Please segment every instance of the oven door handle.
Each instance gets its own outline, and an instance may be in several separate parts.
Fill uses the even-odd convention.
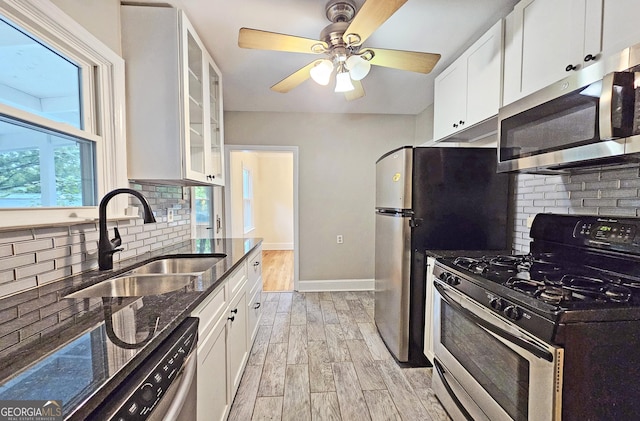
[[[463,405],[455,394],[445,376],[445,371],[441,364],[434,358],[433,364],[446,390],[453,401],[467,421],[473,421],[473,419],[469,413]]]
[[[553,363],[554,358],[553,354],[547,350],[540,347],[523,338],[517,336],[509,332],[505,331],[486,321],[461,305],[455,302],[449,298],[444,287],[436,282],[434,282],[434,285],[447,305],[448,305],[457,311],[463,314],[480,327],[526,350],[535,356],[546,360]]]

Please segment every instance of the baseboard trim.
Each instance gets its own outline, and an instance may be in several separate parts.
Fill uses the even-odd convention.
[[[370,291],[374,290],[374,279],[345,279],[341,280],[300,280],[298,283],[298,291],[303,292],[313,292],[336,291]]]
[[[267,243],[263,242],[262,246],[263,250],[294,250],[294,246],[293,243]]]

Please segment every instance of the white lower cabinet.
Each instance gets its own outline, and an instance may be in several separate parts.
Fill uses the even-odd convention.
[[[248,353],[247,331],[246,292],[242,291],[229,307],[227,346],[228,363],[230,375],[230,383],[232,396],[236,394],[242,376]]]
[[[197,392],[198,396],[197,403],[197,420],[225,420],[231,405],[228,377],[229,377],[227,359],[226,338],[227,328],[225,319],[221,319],[206,338],[200,338],[198,349],[198,373]]]
[[[252,263],[249,257],[228,276],[226,281],[213,292],[192,312],[191,316],[200,318],[199,327],[197,389],[197,420],[202,421],[219,421],[227,418],[241,379],[255,335],[262,310],[260,305],[256,306],[251,304],[260,300],[262,285],[261,271],[257,273],[259,282],[248,283],[247,266]],[[255,253],[250,257],[256,257]]]

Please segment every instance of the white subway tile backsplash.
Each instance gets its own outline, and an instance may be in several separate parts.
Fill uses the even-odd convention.
[[[23,254],[36,251],[49,249],[53,248],[53,240],[49,238],[49,239],[38,240],[14,243],[14,251],[16,255]]]
[[[640,200],[639,194],[640,184],[640,171],[637,167],[624,169],[588,172],[570,175],[556,176],[525,174],[517,174],[515,178],[513,213],[513,251],[517,253],[525,253],[529,251],[530,238],[528,234],[529,229],[523,230],[528,218],[542,212],[559,213],[563,214],[627,216],[632,217],[639,216]],[[548,188],[553,185],[553,189]]]
[[[99,237],[98,222],[94,221],[72,226],[56,226],[0,232],[0,296],[11,294],[59,279],[97,268],[97,245]],[[151,250],[170,245],[190,238],[190,189],[176,186],[156,186],[131,183],[131,187],[142,192],[145,197],[158,200],[159,205],[152,208],[157,215],[157,223],[144,224],[142,218],[128,219],[108,222],[109,235],[113,238],[113,228],[118,227],[123,240],[124,251],[114,254],[114,261],[121,260],[144,254]],[[172,223],[166,222],[166,209],[170,207],[176,209],[176,220]],[[130,206],[140,206],[136,198],[130,197]]]
[[[0,245],[0,258],[5,257],[7,257],[13,255],[13,246],[10,244],[6,244],[8,245]]]
[[[21,255],[13,257],[6,258],[0,259],[0,271],[8,270],[10,269],[14,269],[17,267],[33,264],[36,262],[35,253],[31,253],[29,254]]]

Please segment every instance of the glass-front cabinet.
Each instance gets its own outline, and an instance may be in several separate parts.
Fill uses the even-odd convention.
[[[124,5],[122,11],[123,55],[126,61],[128,175],[130,179],[141,181],[157,181],[190,185],[224,185],[223,171],[222,84],[220,71],[209,54],[183,11],[169,7],[156,6]]]

